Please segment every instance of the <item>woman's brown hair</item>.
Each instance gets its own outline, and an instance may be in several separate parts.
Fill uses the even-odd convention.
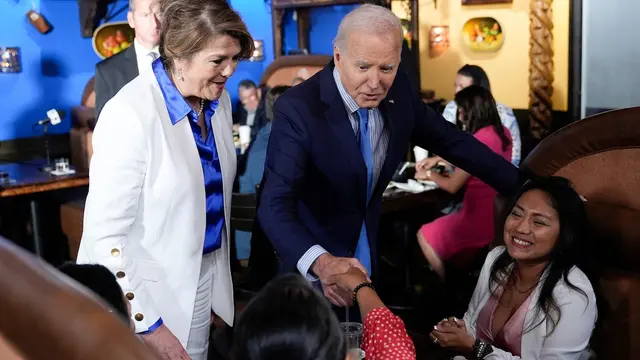
[[[241,51],[239,55],[240,59],[245,59],[252,56],[254,49],[254,42],[239,14],[232,9],[226,0],[157,0],[159,5],[159,18],[161,25],[159,51],[164,65],[168,72],[172,72],[175,60],[189,61],[206,46],[209,41],[218,36],[227,35],[237,39],[240,43]]]

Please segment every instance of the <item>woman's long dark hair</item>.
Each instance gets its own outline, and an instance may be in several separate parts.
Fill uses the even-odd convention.
[[[295,274],[288,274],[275,279],[265,286],[251,301],[240,316],[234,332],[231,360],[344,360],[346,356],[346,345],[337,319],[328,302],[320,292],[313,289],[305,279]]]
[[[466,64],[458,70],[458,74],[472,79],[473,85],[478,85],[482,87],[491,92],[491,88],[489,79],[485,71],[479,66]]]
[[[545,314],[545,318],[550,319],[552,323],[551,333],[555,329],[561,317],[560,307],[553,295],[554,288],[559,281],[563,280],[569,288],[578,292],[588,299],[587,294],[568,280],[569,273],[574,266],[579,268],[587,275],[595,291],[597,284],[595,280],[595,270],[592,261],[592,248],[588,232],[587,218],[583,200],[573,188],[569,180],[562,177],[553,176],[534,178],[525,183],[518,193],[505,208],[503,218],[505,222],[519,198],[525,193],[531,190],[537,189],[549,194],[552,206],[558,214],[560,229],[556,243],[549,255],[550,260],[545,270],[547,275],[540,280],[542,284],[537,305],[537,309]],[[498,283],[504,286],[512,275],[515,267],[515,260],[509,254],[507,250],[497,257],[492,267],[489,282],[491,290],[495,291]],[[527,327],[527,331],[533,329],[541,323],[537,323]]]
[[[479,85],[472,85],[459,91],[455,96],[455,101],[458,108],[458,112],[462,111],[468,131],[472,134],[485,127],[492,126],[502,141],[502,147],[505,151],[511,143],[511,141],[505,132],[499,114],[497,110],[496,103],[490,91]]]

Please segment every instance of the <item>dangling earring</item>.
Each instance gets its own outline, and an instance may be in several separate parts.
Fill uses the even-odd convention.
[[[182,72],[183,71],[179,70],[177,72],[177,76],[183,83],[184,81],[184,77],[182,76]]]

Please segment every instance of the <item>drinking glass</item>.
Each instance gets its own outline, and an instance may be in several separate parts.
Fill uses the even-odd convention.
[[[55,160],[55,167],[56,171],[60,172],[64,172],[69,170],[69,160],[65,158],[60,158]]]
[[[348,352],[354,354],[356,359],[364,359],[364,353],[360,349],[362,344],[363,334],[363,326],[361,323],[351,322],[343,322],[339,324],[345,336],[346,347]]]

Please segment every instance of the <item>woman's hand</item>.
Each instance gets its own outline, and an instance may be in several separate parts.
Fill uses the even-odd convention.
[[[366,274],[359,269],[355,267],[351,267],[347,272],[343,273],[336,274],[329,276],[327,282],[332,284],[336,284],[346,290],[352,292],[359,284],[370,281]]]
[[[431,170],[427,170],[425,171],[416,171],[415,175],[415,179],[420,180],[431,180]]]
[[[432,157],[426,158],[416,163],[416,172],[424,172],[436,166],[438,162],[442,161],[443,160],[440,156],[436,156]]]
[[[141,337],[147,346],[152,348],[160,355],[162,359],[169,360],[189,360],[191,359],[182,345],[175,335],[163,324],[152,332],[148,334],[141,335]]]
[[[473,347],[475,343],[475,339],[467,333],[466,327],[464,321],[453,317],[443,320],[434,327],[434,331],[431,332],[430,337],[433,343],[438,344],[445,348],[450,348],[464,354],[468,354],[473,352]]]

